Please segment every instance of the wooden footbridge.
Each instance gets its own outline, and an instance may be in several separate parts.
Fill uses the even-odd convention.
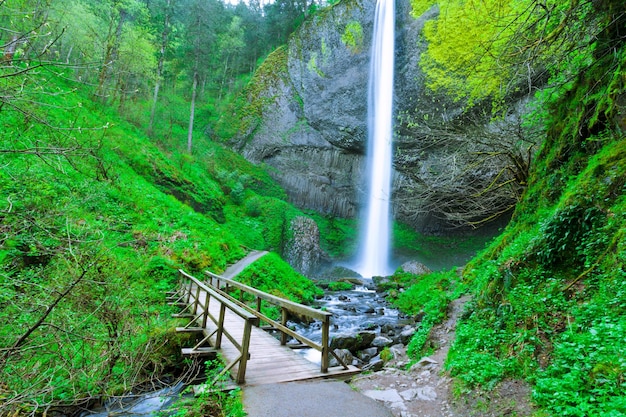
[[[195,346],[183,349],[183,355],[199,356],[220,354],[226,364],[223,373],[229,372],[237,384],[255,385],[324,378],[346,378],[361,371],[350,364],[345,364],[335,356],[341,366],[329,367],[329,357],[334,354],[329,347],[330,313],[315,309],[268,294],[230,279],[207,271],[205,280],[201,280],[179,269],[180,279],[178,291],[171,295],[171,304],[181,306],[181,312],[173,316],[187,320],[187,324],[176,329],[180,332],[196,332],[198,336]],[[287,326],[287,321],[290,316],[321,322],[322,340],[318,343],[296,333]],[[321,364],[315,365],[293,349],[302,347],[313,348],[321,353]],[[280,321],[273,320],[261,312],[264,306],[273,306],[281,312]],[[267,331],[279,332],[280,338],[275,337]],[[295,339],[298,344],[287,343],[289,338]],[[241,270],[240,265],[235,271]]]

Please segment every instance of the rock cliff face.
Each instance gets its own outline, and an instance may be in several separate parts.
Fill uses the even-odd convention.
[[[256,77],[257,87],[249,91],[246,127],[235,136],[232,145],[250,161],[266,164],[296,205],[341,217],[352,217],[358,214],[359,202],[363,200],[367,113],[367,92],[370,50],[376,1],[368,0],[345,0],[308,19],[291,38],[285,50],[280,51],[261,68]],[[417,19],[411,17],[409,0],[396,0],[396,67],[394,101],[394,112],[397,118],[395,137],[396,149],[394,183],[394,209],[396,216],[423,231],[440,232],[452,223],[438,212],[436,205],[423,201],[426,197],[415,190],[427,188],[431,197],[449,162],[446,158],[453,142],[455,154],[462,146],[453,136],[468,138],[468,132],[448,134],[447,147],[432,139],[432,132],[444,128],[463,115],[459,105],[436,95],[424,88],[424,76],[419,67],[419,58],[425,47],[419,36],[425,22],[437,16],[437,10],[433,9]],[[486,178],[498,174],[496,170],[479,174]],[[422,126],[414,120],[428,120],[428,126]]]

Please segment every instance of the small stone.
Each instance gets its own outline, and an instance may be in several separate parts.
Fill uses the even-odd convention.
[[[437,397],[437,396],[436,392],[434,388],[430,386],[424,386],[426,387],[417,388],[416,393],[416,397],[418,400],[427,401],[435,401]]]
[[[409,389],[398,393],[403,399],[407,401],[411,401],[417,397],[417,389]]]
[[[407,345],[410,341],[416,331],[416,329],[412,327],[410,327],[402,331],[400,335],[400,340],[402,344]]]
[[[393,341],[390,339],[386,337],[382,336],[378,336],[374,338],[374,339],[371,343],[372,346],[382,349],[383,348],[392,345]]]
[[[386,402],[392,403],[403,402],[402,398],[395,389],[388,389],[384,390],[367,390],[362,392],[364,395],[376,400]]]
[[[415,371],[420,369],[422,368],[426,368],[428,369],[433,367],[438,364],[438,362],[428,357],[424,357],[421,359],[411,367],[411,371]]]
[[[366,362],[370,361],[373,357],[377,355],[378,351],[379,350],[375,347],[370,347],[372,348],[364,349],[363,351],[359,352],[358,356],[362,361]]]

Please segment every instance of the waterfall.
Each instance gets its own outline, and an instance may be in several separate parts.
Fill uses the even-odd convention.
[[[395,9],[394,0],[377,0],[371,56],[368,95],[368,128],[367,177],[369,182],[367,190],[367,201],[364,207],[365,212],[359,254],[354,269],[365,277],[390,275],[393,271],[389,263],[390,251],[391,226],[390,209],[392,167],[392,109],[394,76],[395,20]]]

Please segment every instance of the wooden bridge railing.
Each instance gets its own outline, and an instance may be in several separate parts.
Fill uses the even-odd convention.
[[[204,338],[188,351],[190,354],[201,353],[208,349],[201,347],[208,343],[211,337],[215,336],[215,341],[211,350],[220,350],[223,336],[227,337],[230,341],[239,351],[239,356],[229,363],[216,378],[216,380],[239,363],[236,382],[241,384],[245,382],[246,365],[249,355],[250,338],[252,325],[257,325],[259,319],[253,314],[242,308],[219,292],[182,270],[179,271],[181,278],[179,294],[179,298],[187,307],[177,316],[181,317],[185,316],[191,319],[188,325],[176,330],[185,331],[204,331]],[[224,325],[226,308],[244,320],[243,336],[240,341],[235,339]],[[209,310],[209,304],[212,299],[220,303],[219,315],[215,318]],[[206,331],[209,318],[217,326],[215,330],[211,332]]]
[[[290,301],[264,292],[236,281],[220,276],[209,271],[204,272],[209,278],[207,285],[215,291],[227,298],[268,324],[273,328],[281,332],[281,344],[286,345],[288,335],[307,346],[321,352],[321,373],[327,373],[329,365],[329,354],[333,355],[346,371],[348,367],[329,347],[329,334],[331,313],[319,310]],[[299,334],[287,327],[288,313],[321,321],[322,341],[318,343]],[[261,313],[261,309],[263,300],[280,308],[281,312],[281,322],[276,321]],[[244,303],[244,294],[249,294],[256,298],[256,308],[251,307]],[[232,289],[239,289],[239,300],[229,294]]]

